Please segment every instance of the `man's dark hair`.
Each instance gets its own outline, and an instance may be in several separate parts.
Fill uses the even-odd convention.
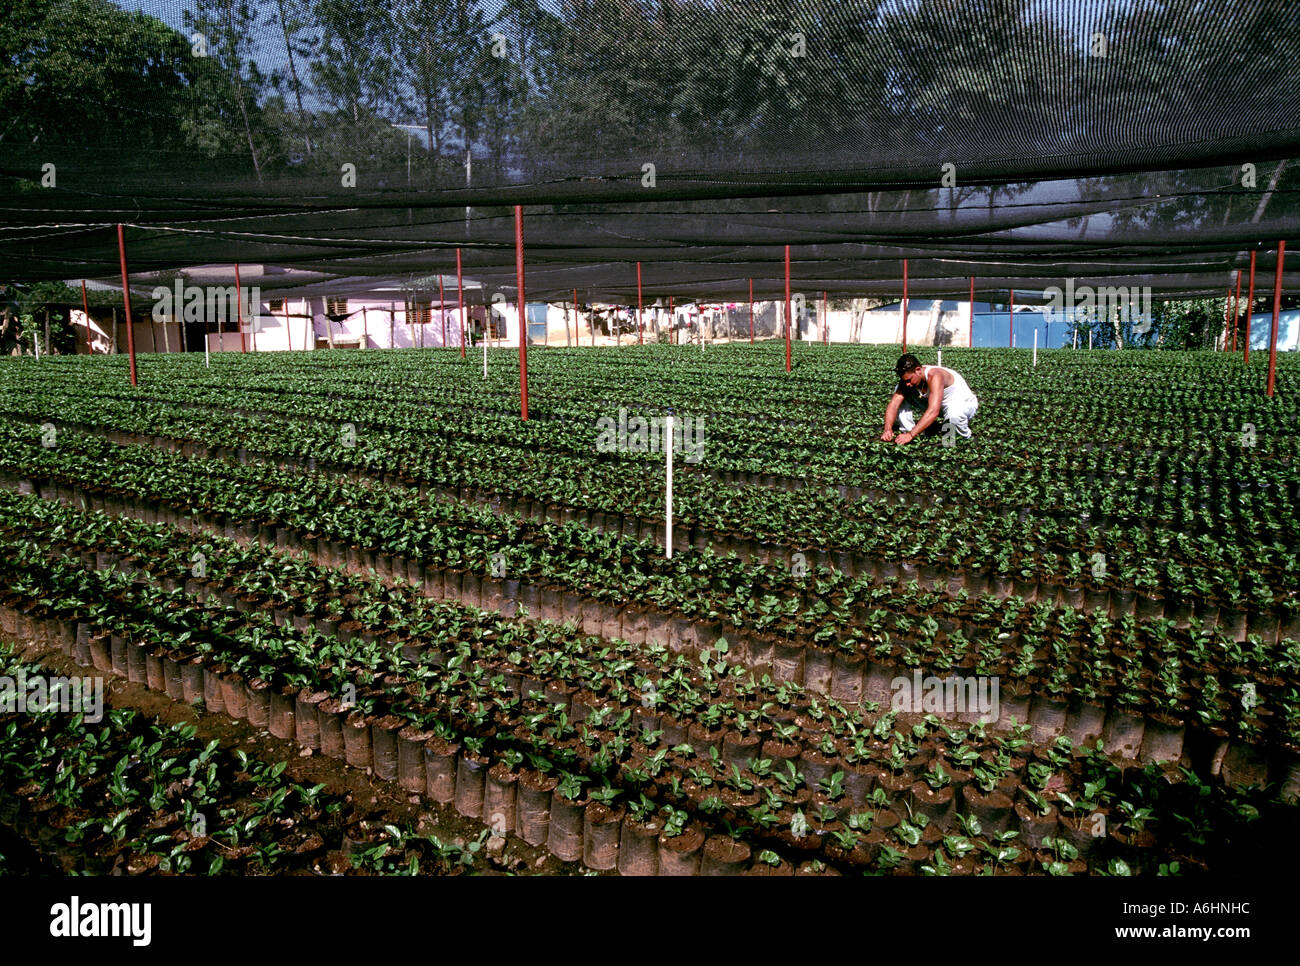
[[[901,356],[896,365],[896,373],[900,379],[909,372],[921,366],[921,362],[913,355],[909,353]]]

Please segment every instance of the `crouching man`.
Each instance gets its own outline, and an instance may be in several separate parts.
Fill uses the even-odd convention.
[[[885,412],[885,428],[880,440],[907,444],[923,433],[939,433],[939,417],[953,425],[953,432],[965,438],[971,438],[969,423],[978,408],[978,401],[961,375],[953,370],[936,365],[923,365],[912,354],[904,354],[898,361],[896,367],[898,382]]]

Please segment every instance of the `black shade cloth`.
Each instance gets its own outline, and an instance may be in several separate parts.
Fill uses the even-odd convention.
[[[0,259],[16,280],[113,278],[118,268],[115,224],[124,222],[133,273],[230,262],[288,266],[338,276],[452,273],[459,247],[466,274],[493,290],[514,291],[514,204],[525,205],[529,298],[634,303],[639,260],[645,298],[739,299],[781,292],[784,246],[790,246],[795,291],[862,296],[897,295],[906,256],[911,294],[961,296],[973,275],[982,297],[1064,283],[1151,286],[1156,298],[1222,294],[1255,249],[1264,284],[1270,284],[1275,240],[1294,235],[1300,210],[1300,5],[1277,0],[1234,2],[708,2],[681,0],[469,4],[467,0],[375,2],[292,4],[302,112],[291,95],[280,3],[264,0],[238,34],[223,34],[225,4],[207,1],[194,20],[179,3],[148,6],[177,34],[176,71],[192,70],[185,51],[197,23],[213,35],[204,68],[241,83],[213,115],[190,116],[169,136],[166,117],[100,92],[71,105],[37,82],[1,88]],[[35,2],[11,16],[39,40],[68,4]],[[436,153],[424,145],[429,90],[443,98]],[[242,140],[237,92],[259,151],[257,170]],[[471,124],[456,121],[474,98],[497,105]],[[208,124],[231,135],[209,143],[189,133]],[[356,187],[342,186],[341,164],[356,164]],[[57,187],[39,187],[45,164],[56,166]],[[110,20],[106,3],[73,5]],[[467,188],[462,158],[467,148],[475,164]],[[226,48],[247,59],[223,69]]]

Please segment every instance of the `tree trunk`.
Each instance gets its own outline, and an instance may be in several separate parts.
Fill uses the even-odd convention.
[[[472,144],[468,128],[462,128],[462,132],[466,148],[465,153],[465,163],[466,185],[467,190],[472,186]],[[471,206],[467,205],[465,209],[465,231],[467,238],[470,230],[471,212]]]
[[[525,27],[521,16],[519,24],[518,42],[520,61],[520,72],[523,80],[522,99],[525,106],[527,105],[530,86],[530,81]]]
[[[430,157],[430,184],[434,181],[436,166],[441,154],[439,141],[440,137],[436,139],[432,115],[432,107],[430,99],[426,96],[425,100],[426,114],[426,132],[429,139],[428,153]]]
[[[228,0],[227,7],[227,21],[232,67],[232,72],[238,102],[245,130],[251,157],[258,183],[262,181],[259,162],[252,134],[244,96],[234,36],[233,15],[233,0]]]
[[[292,82],[294,88],[298,112],[301,118],[305,114],[301,96],[301,85],[296,70],[294,54],[287,26],[287,22],[283,0],[277,0],[280,16],[280,20],[286,48],[287,60]],[[310,158],[312,154],[312,146],[309,134],[304,134],[304,138],[307,154]]]
[[[1267,206],[1287,166],[1287,160],[1282,160],[1278,164],[1269,180],[1268,185],[1260,200],[1259,204],[1251,220],[1252,223],[1258,223],[1262,217]]]

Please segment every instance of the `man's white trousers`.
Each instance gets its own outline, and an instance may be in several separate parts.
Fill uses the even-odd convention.
[[[978,410],[978,401],[976,397],[970,396],[952,400],[941,404],[941,421],[953,423],[955,433],[965,438],[971,438],[969,422]],[[902,432],[910,432],[926,411],[927,406],[924,402],[911,405],[904,404],[899,410],[895,427]]]

